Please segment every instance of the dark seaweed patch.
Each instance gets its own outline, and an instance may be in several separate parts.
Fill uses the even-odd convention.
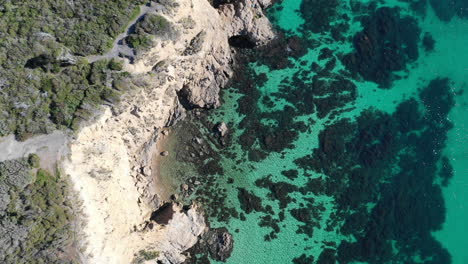
[[[396,263],[413,263],[415,258],[422,258],[428,263],[450,263],[450,255],[430,234],[439,229],[444,221],[445,210],[440,187],[447,184],[453,174],[449,161],[440,155],[446,139],[446,131],[452,127],[446,117],[453,103],[448,79],[435,79],[422,89],[418,100],[408,99],[398,105],[396,111],[391,114],[369,109],[355,119],[333,119],[356,99],[357,89],[345,71],[333,72],[340,55],[324,49],[321,55],[325,67],[313,63],[308,70],[307,63],[302,62],[303,69],[283,79],[279,85],[279,91],[273,94],[263,94],[258,87],[264,85],[267,78],[265,74],[257,74],[244,64],[255,61],[268,65],[271,71],[291,66],[289,56],[300,56],[306,49],[302,39],[291,41],[283,37],[271,45],[271,49],[239,51],[241,61],[231,88],[242,95],[236,110],[245,117],[238,126],[243,130],[238,142],[246,154],[241,157],[236,153],[210,151],[210,158],[194,159],[195,165],[206,164],[198,171],[208,175],[196,192],[198,199],[207,206],[208,215],[226,223],[233,216],[245,222],[248,213],[259,212],[259,226],[269,228],[263,237],[267,241],[274,240],[286,225],[281,221],[291,216],[297,220],[297,232],[305,235],[303,240],[312,242],[314,229],[321,228],[354,237],[353,242],[327,243],[315,263],[349,263],[357,261],[373,264]],[[352,74],[388,87],[394,79],[393,71],[405,70],[407,65],[418,58],[419,29],[414,18],[400,16],[398,9],[382,8],[353,1],[353,12],[370,12],[370,16],[360,17],[364,30],[354,37],[356,52],[340,58]],[[310,176],[304,186],[298,186],[270,175],[255,181],[256,186],[265,189],[268,194],[263,203],[249,188],[228,188],[228,192],[236,191],[243,212],[239,213],[228,207],[225,192],[215,178],[236,171],[231,177],[242,177],[242,167],[247,157],[252,163],[263,160],[271,151],[286,156],[285,149],[292,148],[299,134],[313,129],[314,120],[298,121],[296,117],[315,113],[320,118],[329,118],[326,128],[319,133],[319,147],[295,162],[299,170],[284,170],[280,173],[292,181],[300,175]],[[309,194],[334,196],[336,205],[323,227],[319,225],[325,206],[305,197]],[[336,29],[336,41],[346,29],[346,23],[338,28],[321,19],[306,27],[313,27],[322,32]],[[233,168],[220,168],[218,154],[238,162]],[[314,258],[303,255],[293,259],[294,263],[312,262]],[[319,178],[312,178],[312,171],[326,175]],[[277,217],[273,211],[276,205],[280,208]],[[423,45],[430,47],[430,43],[423,40]],[[306,47],[317,45],[311,41]],[[331,13],[336,14],[336,7]],[[293,198],[302,195],[300,199]]]
[[[431,232],[440,229],[444,221],[445,209],[440,186],[435,181],[442,172],[450,177],[450,168],[446,165],[447,161],[439,155],[444,146],[447,131],[452,126],[446,118],[450,108],[454,105],[452,93],[447,79],[435,79],[421,91],[420,97],[424,111],[420,111],[415,100],[411,99],[400,104],[393,116],[375,111],[367,111],[357,118],[355,123],[348,120],[337,121],[319,134],[320,146],[313,154],[296,161],[305,169],[312,169],[328,176],[324,192],[337,198],[338,217],[344,220],[344,224],[340,231],[344,234],[353,234],[357,241],[353,243],[342,241],[338,248],[338,256],[340,263],[358,261],[372,263],[387,263],[392,262],[405,263],[417,256],[423,259],[432,259],[432,263],[450,263],[450,256],[432,236]],[[331,251],[327,252],[322,259],[334,262]],[[364,205],[370,202],[375,203],[375,207],[369,213]],[[437,166],[440,160],[442,164],[438,174]],[[396,254],[392,248],[398,249]],[[396,241],[392,246],[391,241]]]
[[[252,213],[250,212],[255,211],[259,212],[264,211],[264,209],[261,202],[261,199],[257,196],[243,188],[238,188],[238,197],[241,207],[242,210],[247,214]]]
[[[441,180],[441,185],[445,187],[447,187],[449,183],[449,182],[454,175],[454,171],[452,166],[448,158],[444,156],[441,160],[441,168],[439,172],[439,176]]]
[[[293,202],[293,198],[290,197],[290,194],[299,190],[295,185],[284,182],[273,182],[270,176],[257,180],[255,183],[258,187],[266,188],[270,191],[269,198],[275,201],[278,201],[281,209],[286,208],[289,203]]]
[[[300,255],[302,256],[297,257],[292,260],[293,264],[309,264],[313,263],[314,259],[314,257],[312,256],[308,256],[305,254]]]
[[[336,262],[336,250],[328,248],[325,248],[319,256],[317,262],[317,264],[335,264]]]
[[[429,0],[432,7],[439,19],[446,22],[450,21],[453,17],[457,16],[461,18],[468,19],[468,1],[464,0],[453,0],[449,1],[433,0]]]
[[[370,15],[362,18],[361,23],[364,29],[354,36],[353,44],[355,51],[342,57],[342,61],[346,68],[356,76],[359,74],[364,80],[372,81],[385,88],[389,88],[391,84],[392,80],[396,78],[392,72],[406,69],[406,65],[414,61],[418,58],[418,46],[420,31],[417,22],[414,18],[408,16],[402,17],[398,8],[392,8],[384,7],[378,9]]]
[[[298,176],[298,171],[296,170],[291,169],[291,170],[282,171],[281,174],[288,178],[288,179],[293,180],[297,178]]]
[[[423,38],[423,41],[422,41],[425,51],[429,52],[434,50],[435,46],[435,41],[431,35],[431,34],[426,32]]]
[[[336,17],[338,13],[338,8],[341,1],[335,0],[303,0],[300,6],[300,10],[301,16],[305,19],[304,29],[316,33],[320,33],[326,31],[330,29],[330,24]]]

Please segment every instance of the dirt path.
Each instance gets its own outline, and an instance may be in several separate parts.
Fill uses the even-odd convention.
[[[8,136],[0,139],[0,162],[2,161],[16,159],[28,156],[29,154],[36,153],[41,157],[41,167],[48,169],[52,171],[54,170],[56,163],[60,158],[68,152],[67,144],[69,140],[66,134],[60,130],[47,135],[41,135],[33,137],[23,142],[16,141],[13,135]]]
[[[163,8],[160,4],[154,4],[148,5],[140,6],[140,12],[136,18],[129,22],[128,26],[125,29],[123,33],[119,34],[116,38],[114,42],[111,50],[106,53],[102,55],[92,55],[86,57],[90,63],[100,60],[105,59],[110,59],[115,58],[121,56],[131,58],[135,56],[134,50],[127,45],[123,43],[125,38],[131,33],[134,26],[141,18],[147,14]]]

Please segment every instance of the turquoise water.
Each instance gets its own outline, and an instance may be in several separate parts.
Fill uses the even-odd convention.
[[[448,19],[425,1],[369,1],[352,1],[284,0],[270,10],[270,15],[277,26],[290,36],[299,36],[308,52],[290,58],[290,67],[274,69],[257,54],[258,62],[246,64],[230,89],[224,92],[224,103],[221,108],[210,112],[207,120],[192,122],[209,144],[212,155],[193,165],[194,170],[177,172],[196,176],[202,183],[191,197],[204,202],[212,227],[227,227],[234,237],[234,250],[226,263],[444,263],[468,264],[468,238],[464,233],[468,215],[468,177],[468,93],[468,20],[461,14]],[[226,122],[231,130],[225,145],[216,143],[219,139],[211,135],[210,126],[219,122]],[[347,60],[359,48],[372,49],[370,59],[364,55]],[[423,46],[423,36],[430,34],[435,44],[433,50],[428,40]],[[347,28],[334,38],[331,33],[345,23]],[[459,0],[457,10],[464,10],[468,5]],[[323,56],[322,48],[331,49],[331,56]],[[410,4],[421,4],[419,9],[410,8]],[[379,45],[386,46],[382,50],[371,48]],[[211,161],[220,167],[206,165]],[[309,11],[314,8],[322,8],[317,12]],[[333,17],[320,17],[323,13]]]

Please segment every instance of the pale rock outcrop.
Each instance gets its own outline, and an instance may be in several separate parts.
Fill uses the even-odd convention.
[[[95,122],[82,128],[70,144],[70,155],[63,163],[64,172],[68,174],[83,202],[85,247],[83,258],[85,263],[130,263],[140,250],[150,249],[161,252],[158,260],[164,263],[181,263],[185,257],[180,253],[194,245],[205,228],[205,224],[202,217],[195,207],[185,212],[179,208],[168,225],[161,226],[150,221],[150,214],[161,205],[154,183],[151,159],[157,154],[156,145],[160,128],[173,124],[184,115],[184,106],[209,108],[219,106],[219,91],[227,82],[232,73],[233,52],[228,42],[229,37],[240,34],[245,34],[260,46],[275,36],[260,7],[267,5],[269,1],[247,0],[243,3],[222,5],[219,9],[213,8],[207,0],[180,0],[177,7],[166,13],[156,6],[153,12],[158,12],[175,25],[179,33],[176,40],[158,39],[151,50],[137,56],[133,63],[126,63],[125,70],[132,73],[134,85],[139,87],[126,95],[118,106],[107,107]],[[193,23],[184,27],[189,16]],[[151,229],[147,228],[149,224],[156,225]]]
[[[257,45],[261,45],[265,44],[274,38],[275,36],[270,23],[266,16],[264,16],[263,9],[271,4],[271,0],[245,0],[243,1],[234,1],[234,3],[221,5],[219,8],[220,14],[226,26],[225,28],[226,32],[229,36],[244,35],[246,36]]]

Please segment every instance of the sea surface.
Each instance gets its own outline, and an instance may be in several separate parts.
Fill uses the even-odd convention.
[[[192,110],[187,120],[177,125],[169,145],[170,153],[178,153],[162,163],[161,174],[174,190],[180,189],[185,201],[198,201],[203,205],[212,227],[226,227],[233,235],[234,249],[226,264],[310,263],[401,263],[468,264],[468,90],[468,1],[410,0],[355,1],[351,0],[282,0],[268,10],[270,18],[282,34],[277,42],[266,48],[255,50],[239,50],[241,63],[231,86],[223,91],[223,106],[200,114],[199,110]],[[224,138],[216,133],[216,123],[225,122],[230,130]],[[193,263],[218,263],[207,254],[199,253]]]

